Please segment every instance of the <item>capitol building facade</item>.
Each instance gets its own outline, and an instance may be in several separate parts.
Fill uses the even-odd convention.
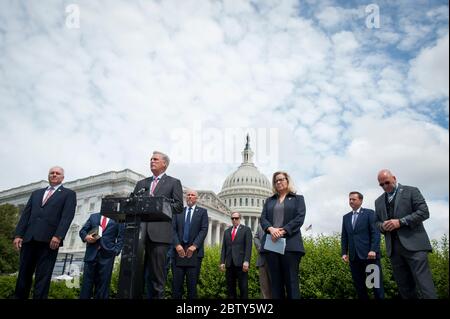
[[[250,147],[250,139],[247,135],[247,141],[242,154],[242,164],[225,179],[221,191],[217,194],[212,191],[198,190],[198,205],[208,209],[209,227],[205,245],[220,245],[225,229],[231,226],[230,217],[232,211],[240,211],[242,218],[241,222],[251,228],[254,233],[259,225],[259,218],[266,198],[272,195],[271,184],[266,176],[259,171],[253,162],[253,152]],[[100,211],[102,198],[107,195],[128,196],[134,189],[137,182],[146,177],[129,169],[125,169],[121,171],[112,171],[63,183],[67,187],[77,192],[77,206],[74,218],[64,241],[64,246],[60,248],[54,274],[63,274],[69,264],[76,262],[80,263],[84,257],[85,245],[77,234],[91,213]],[[22,210],[25,206],[32,192],[37,189],[48,187],[48,182],[43,180],[34,183],[6,190],[0,192],[0,205],[7,203],[15,205]],[[188,188],[183,186],[184,194]]]

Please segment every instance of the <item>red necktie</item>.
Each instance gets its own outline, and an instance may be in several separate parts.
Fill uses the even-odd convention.
[[[156,187],[157,183],[158,185],[159,178],[156,177],[153,181],[150,193],[151,197],[152,196],[154,195],[154,191]]]
[[[46,205],[45,204],[52,195],[54,191],[54,188],[52,187],[50,187],[48,192],[44,199],[43,200],[42,205]]]
[[[102,216],[101,227],[103,232],[105,230],[107,222],[107,218],[104,216]]]
[[[234,241],[236,233],[237,227],[233,227],[232,234],[231,233],[232,239],[232,241]]]

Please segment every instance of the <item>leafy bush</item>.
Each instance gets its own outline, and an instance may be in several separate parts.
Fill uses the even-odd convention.
[[[356,298],[356,294],[354,289],[348,264],[342,262],[340,254],[340,234],[329,236],[319,236],[315,238],[308,237],[304,238],[306,254],[302,259],[300,265],[300,289],[302,298],[311,299],[339,299]],[[203,259],[201,272],[197,289],[199,298],[218,299],[226,299],[226,289],[225,274],[219,270],[220,256],[220,246],[205,247],[205,255]],[[448,280],[449,262],[448,236],[443,236],[441,240],[432,242],[434,250],[429,256],[429,262],[439,298],[449,298],[449,284]],[[391,264],[385,253],[384,237],[381,244],[382,252],[381,264],[386,298],[398,298],[397,286],[392,276]],[[80,289],[67,287],[66,282],[52,282],[48,298],[63,299],[69,299],[78,298]],[[256,265],[257,251],[253,248],[249,274],[249,299],[260,298],[258,272]],[[13,298],[16,276],[0,276],[0,298]],[[119,271],[118,263],[116,263],[111,280],[110,297],[115,298],[117,294]],[[172,274],[170,270],[165,290],[166,297],[170,298],[172,289]]]

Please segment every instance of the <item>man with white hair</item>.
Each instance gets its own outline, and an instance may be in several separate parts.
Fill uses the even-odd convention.
[[[148,222],[146,226],[146,238],[145,247],[147,274],[148,272],[150,284],[148,295],[154,299],[163,299],[164,295],[164,288],[166,281],[166,270],[165,272],[167,254],[170,245],[173,239],[173,231],[171,221],[160,221],[158,222]],[[172,214],[178,214],[183,211],[183,195],[182,186],[180,180],[170,176],[165,173],[169,165],[170,161],[169,157],[165,154],[158,151],[154,151],[150,159],[150,168],[153,175],[138,182],[133,193],[141,192],[144,188],[145,192],[144,196],[163,196],[171,200]]]
[[[63,240],[74,217],[76,206],[76,193],[62,185],[64,178],[64,169],[58,166],[50,168],[48,175],[49,185],[32,193],[22,213],[18,224],[15,230],[15,238],[13,243],[16,249],[20,251],[20,264],[19,273],[16,284],[15,295],[16,299],[28,299],[32,283],[33,275],[35,273],[33,296],[34,299],[46,299],[48,296],[52,274],[58,253],[59,247],[63,245]]]

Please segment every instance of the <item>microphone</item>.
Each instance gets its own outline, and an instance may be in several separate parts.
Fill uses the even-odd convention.
[[[127,200],[126,201],[126,202],[130,202],[134,197],[141,195],[147,191],[148,189],[147,187],[143,187],[135,193],[133,192],[131,192]]]
[[[143,187],[135,193],[134,196],[137,196],[142,194],[146,192],[148,189],[147,187]]]

